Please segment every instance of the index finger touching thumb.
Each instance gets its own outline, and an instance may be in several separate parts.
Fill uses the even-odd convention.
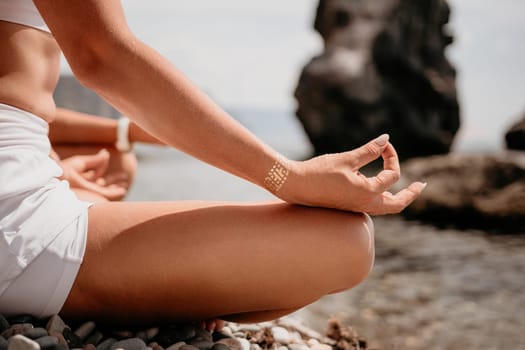
[[[354,165],[356,168],[360,168],[380,157],[383,151],[388,144],[389,136],[388,134],[383,134],[375,139],[360,147],[352,151],[355,157],[353,160]]]

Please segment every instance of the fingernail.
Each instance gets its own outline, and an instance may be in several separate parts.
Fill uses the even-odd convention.
[[[386,145],[389,139],[389,135],[387,134],[383,134],[374,140],[374,141],[377,145],[381,146],[381,147]]]
[[[428,183],[427,182],[423,182],[425,183],[422,183],[422,186],[421,191],[422,191],[427,187]]]

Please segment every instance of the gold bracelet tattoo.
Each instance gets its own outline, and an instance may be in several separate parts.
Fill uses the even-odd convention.
[[[276,194],[286,181],[289,173],[289,170],[280,162],[277,160],[269,171],[265,179],[264,180],[264,184],[267,189]]]

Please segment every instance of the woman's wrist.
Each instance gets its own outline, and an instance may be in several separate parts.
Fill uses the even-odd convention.
[[[123,152],[129,152],[131,149],[131,145],[129,135],[130,121],[126,116],[121,116],[117,121],[117,125],[116,138],[115,147],[118,151]]]
[[[277,158],[272,166],[265,175],[264,182],[264,187],[278,197],[290,203],[294,203],[294,196],[293,192],[297,185],[298,180],[301,178],[300,173],[300,164],[301,162],[288,159],[284,157],[277,157]]]

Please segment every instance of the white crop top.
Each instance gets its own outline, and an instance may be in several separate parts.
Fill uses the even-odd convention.
[[[50,33],[50,31],[32,0],[0,0],[0,20],[20,24],[38,29]]]

